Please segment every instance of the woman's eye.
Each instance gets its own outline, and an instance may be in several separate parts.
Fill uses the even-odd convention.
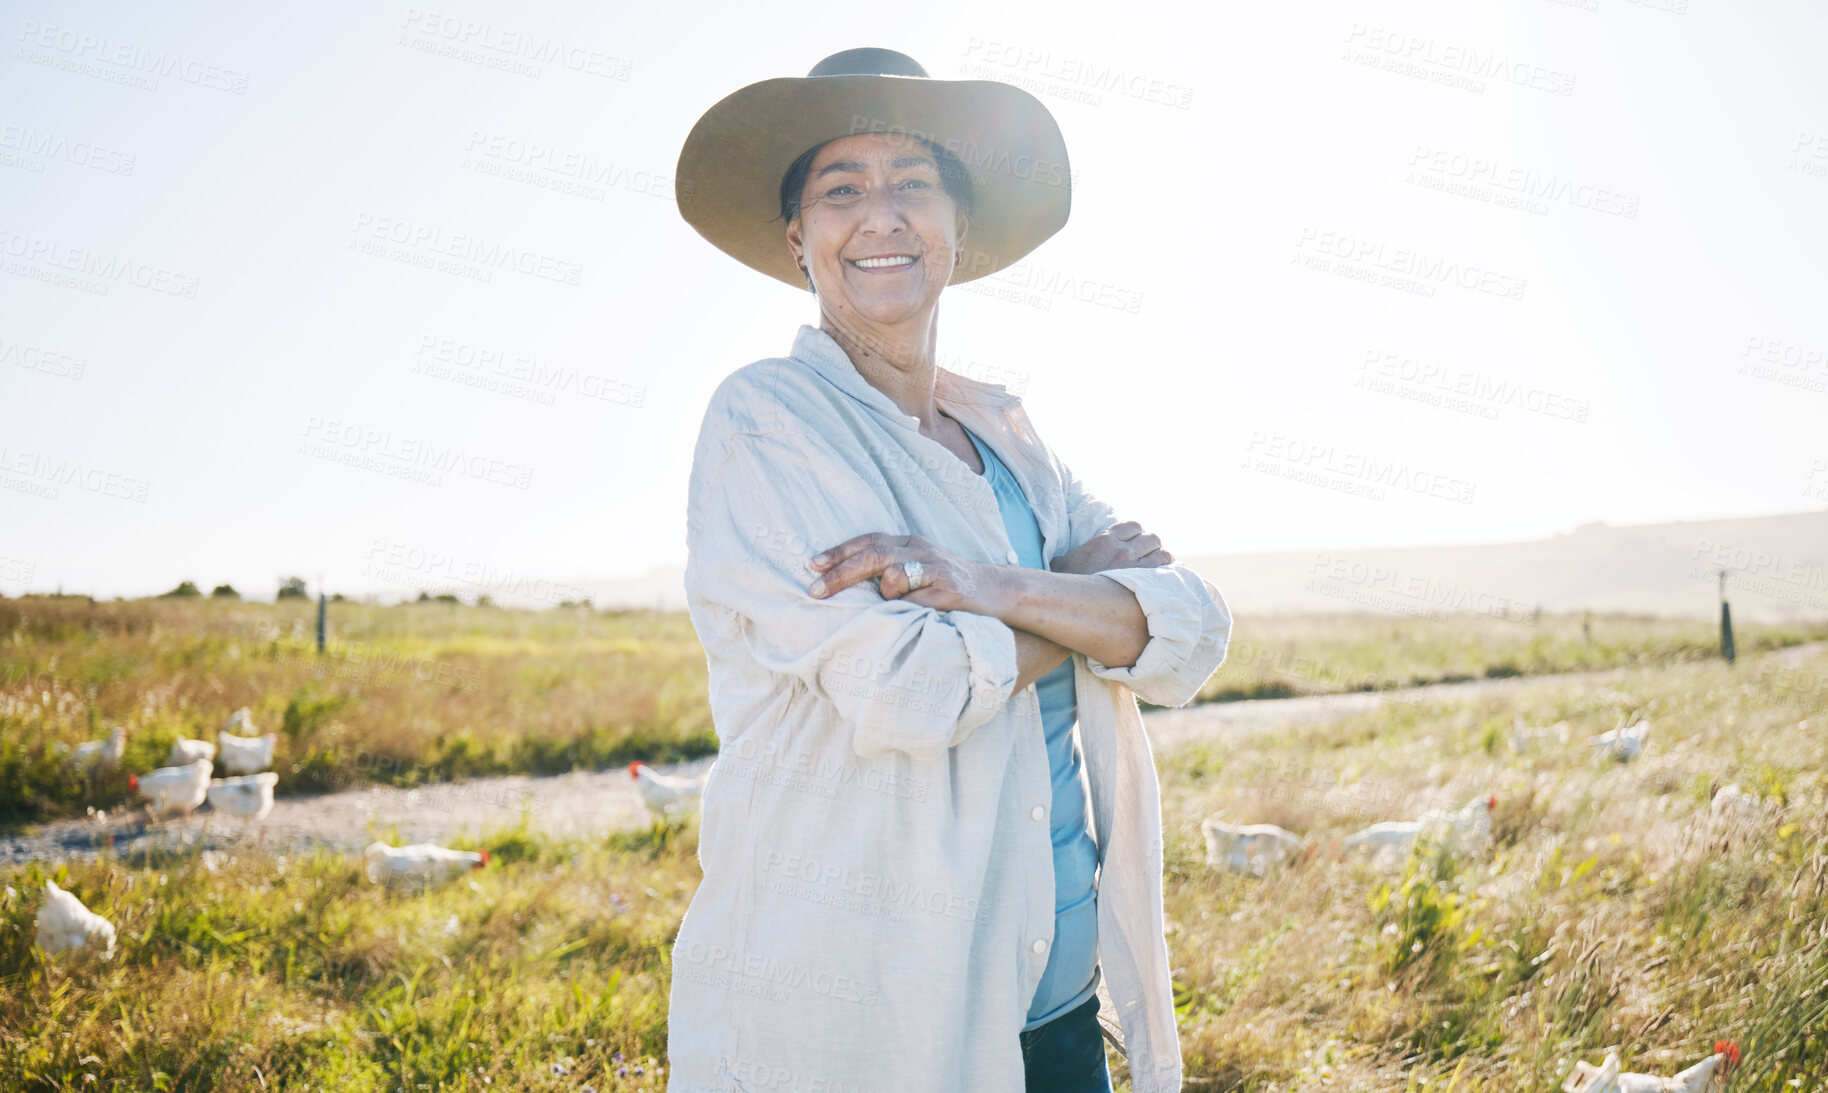
[[[827,191],[825,195],[829,197],[836,196],[850,196],[859,192],[856,187],[850,184],[842,184]]]

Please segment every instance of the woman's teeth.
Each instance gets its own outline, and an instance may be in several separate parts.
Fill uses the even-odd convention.
[[[854,264],[863,269],[896,268],[912,264],[915,259],[911,256],[895,256],[897,257],[874,258],[855,260]]]

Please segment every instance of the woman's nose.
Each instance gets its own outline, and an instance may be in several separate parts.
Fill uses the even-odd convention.
[[[889,187],[872,187],[866,198],[860,221],[860,228],[882,234],[891,234],[907,225],[906,209],[899,195]]]

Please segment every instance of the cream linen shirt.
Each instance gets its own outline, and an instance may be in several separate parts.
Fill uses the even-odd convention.
[[[1047,961],[1054,923],[1050,772],[1035,687],[1018,691],[1014,631],[990,616],[885,599],[869,580],[822,600],[809,595],[811,556],[864,532],[917,534],[975,561],[1016,565],[991,486],[862,378],[835,340],[810,324],[800,328],[790,355],[737,369],[713,393],[697,442],[688,497],[687,605],[708,659],[710,704],[721,746],[703,795],[698,855],[704,875],[672,946],[668,1091],[1020,1093],[1025,1079],[1019,1033]],[[1166,707],[1186,704],[1225,657],[1232,617],[1218,589],[1182,565],[1105,573],[1131,591],[1146,615],[1150,638],[1135,666],[1115,669],[1074,653],[1080,733],[1100,863],[1098,891],[1101,1019],[1128,1062],[1136,1093],[1174,1093],[1182,1079],[1163,922],[1161,820],[1157,777],[1135,696]],[[997,453],[1030,497],[1050,560],[1118,522],[1039,438],[1015,395],[940,369],[935,401]]]

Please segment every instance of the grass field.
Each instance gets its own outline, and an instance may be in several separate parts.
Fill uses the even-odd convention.
[[[1595,619],[1640,667],[1616,679],[1529,682],[1508,693],[1393,704],[1317,726],[1188,747],[1160,757],[1167,864],[1165,895],[1189,1091],[1555,1090],[1576,1056],[1596,1062],[1609,1045],[1633,1068],[1672,1073],[1732,1037],[1747,1057],[1731,1088],[1748,1093],[1819,1093],[1828,1077],[1828,654],[1758,655],[1759,635],[1742,635],[1740,664],[1692,660],[1679,630]],[[40,1090],[238,1089],[662,1089],[669,944],[696,884],[695,822],[585,843],[555,843],[510,830],[483,836],[496,863],[445,888],[414,894],[369,886],[346,855],[191,851],[131,859],[0,868],[0,1088]],[[151,734],[208,729],[242,703],[275,728],[308,701],[340,704],[281,734],[286,767],[421,780],[457,766],[416,765],[466,734],[491,764],[599,762],[619,747],[704,740],[701,655],[678,617],[345,606],[347,636],[368,644],[364,676],[319,678],[290,625],[302,606],[0,601],[12,633],[0,745],[30,773],[47,739],[92,739],[117,719],[142,728],[135,758],[159,750]],[[1499,797],[1492,853],[1467,859],[1423,854],[1390,874],[1331,852],[1331,840],[1358,827],[1491,792]],[[1394,645],[1412,665],[1453,646],[1448,631],[1366,618],[1349,624],[1267,620],[1236,636],[1372,664]],[[1273,821],[1314,837],[1321,849],[1289,873],[1258,880],[1205,867],[1198,821],[1215,811],[1235,821]],[[32,949],[33,919],[48,875],[118,926],[114,960],[42,959]],[[1583,741],[1624,713],[1653,722],[1646,754],[1628,765],[1598,759]],[[1769,819],[1729,829],[1707,825],[1710,790],[1729,781],[1774,801]],[[1568,722],[1514,751],[1512,715],[1537,728]],[[397,768],[304,756],[398,755]],[[438,681],[439,667],[476,673],[475,691]],[[38,799],[42,809],[73,809],[82,796],[53,791]],[[515,738],[544,732],[541,752]]]
[[[210,738],[234,708],[249,706],[261,731],[277,731],[281,794],[320,792],[366,781],[405,786],[479,775],[601,769],[639,758],[659,763],[715,754],[704,659],[688,619],[679,613],[493,609],[440,603],[379,606],[349,602],[330,605],[330,640],[321,660],[315,650],[315,605],[296,600],[275,604],[187,600],[91,601],[82,597],[0,599],[0,745],[0,825],[73,815],[131,800],[124,774],[162,766],[174,737]],[[1629,617],[1544,616],[1536,625],[1476,616],[1446,621],[1340,615],[1254,618],[1238,627],[1229,659],[1203,690],[1204,701],[1384,689],[1416,683],[1706,659],[1718,645],[1716,628],[1701,622]],[[55,745],[103,738],[119,723],[133,730],[123,770],[90,786],[65,776]],[[1739,636],[1742,653],[1828,637],[1827,621],[1816,626],[1750,627]]]
[[[1627,683],[1543,682],[1510,694],[1449,703],[1398,703],[1306,732],[1183,749],[1162,763],[1171,945],[1185,1018],[1182,1035],[1192,1090],[1391,1089],[1432,1088],[1554,1090],[1575,1056],[1599,1063],[1603,1046],[1616,1046],[1628,1068],[1671,1074],[1710,1053],[1717,1038],[1735,1038],[1748,1057],[1733,1090],[1828,1089],[1828,654],[1794,663],[1684,664],[1631,674]],[[1487,792],[1498,796],[1492,855],[1470,860],[1419,854],[1393,875],[1338,855],[1332,840],[1375,821],[1460,805]],[[1198,821],[1216,812],[1232,822],[1274,822],[1316,839],[1317,853],[1287,873],[1263,880],[1208,870]],[[1645,754],[1627,765],[1596,757],[1585,739],[1633,713],[1653,724]],[[1709,825],[1710,792],[1729,782],[1776,803],[1768,820],[1735,828]],[[1568,743],[1545,731],[1522,753],[1513,746],[1512,716],[1538,728],[1567,721]]]

